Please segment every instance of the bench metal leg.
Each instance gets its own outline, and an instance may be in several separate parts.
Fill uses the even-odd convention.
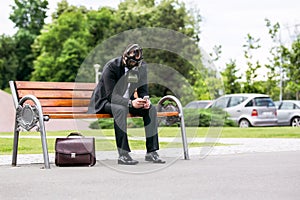
[[[180,121],[181,132],[183,147],[184,155],[184,159],[189,160],[190,158],[189,159],[188,144],[186,134],[185,124],[184,120],[184,116],[183,115],[180,117],[181,123]]]
[[[160,111],[162,109],[163,105],[164,102],[168,100],[175,102],[179,113],[180,124],[182,140],[183,145],[184,157],[185,160],[189,160],[188,144],[186,134],[185,124],[184,119],[183,108],[180,101],[174,96],[170,95],[168,95],[161,98],[158,103],[158,111]]]
[[[42,146],[43,151],[43,155],[45,167],[46,169],[50,169],[50,167],[48,151],[47,143],[46,134],[44,123],[43,115],[41,113],[39,117],[40,130]]]
[[[16,107],[16,117],[15,124],[14,137],[13,152],[12,165],[16,167],[17,159],[18,146],[19,136],[19,132],[21,128],[21,127],[26,130],[28,131],[32,129],[34,127],[38,127],[38,131],[40,132],[41,136],[41,141],[42,145],[45,168],[48,169],[50,168],[47,143],[46,134],[44,123],[44,118],[40,102],[39,101],[35,96],[31,95],[26,95],[19,101],[17,106]],[[36,105],[30,105],[25,103],[27,100],[31,101]]]
[[[14,134],[13,149],[12,162],[12,166],[16,166],[17,162],[17,157],[18,147],[19,135],[19,131],[17,126],[17,122],[15,125]]]

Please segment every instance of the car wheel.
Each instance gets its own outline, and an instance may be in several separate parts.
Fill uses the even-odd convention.
[[[241,121],[240,119],[239,126],[241,128],[247,128],[251,126],[248,120],[246,119],[242,119]]]
[[[300,117],[296,117],[292,119],[291,124],[292,127],[300,127]]]

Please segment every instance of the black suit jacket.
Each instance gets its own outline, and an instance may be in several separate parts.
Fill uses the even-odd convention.
[[[118,104],[128,106],[129,98],[123,97],[125,92],[128,87],[128,78],[129,70],[125,75],[125,66],[122,62],[122,57],[118,57],[109,61],[104,67],[101,78],[100,78],[99,82],[93,92],[88,110],[88,113],[104,113],[103,109],[105,104],[109,102],[113,104]],[[147,95],[148,95],[147,74],[146,64],[143,62],[141,66],[139,67],[137,71],[133,71],[137,74],[137,82],[131,83],[129,89],[130,99],[134,99],[133,95],[136,88],[137,90],[138,96],[142,98]]]

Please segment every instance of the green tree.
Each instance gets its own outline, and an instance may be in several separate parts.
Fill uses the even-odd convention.
[[[21,80],[29,80],[31,73],[33,70],[33,64],[34,56],[32,53],[31,45],[33,44],[35,38],[39,35],[41,30],[45,23],[44,21],[46,17],[48,2],[47,0],[14,0],[15,5],[12,6],[12,12],[9,18],[16,24],[14,25],[19,29],[15,35],[16,48],[15,50],[18,60],[18,66],[17,70],[16,79]]]
[[[4,89],[8,87],[8,82],[11,80],[15,79],[16,75],[17,65],[18,67],[18,62],[17,57],[15,53],[16,46],[14,38],[10,36],[2,35],[0,37],[0,85],[0,89]]]
[[[34,71],[32,74],[32,80],[57,81],[74,81],[76,77],[77,71],[86,56],[89,49],[88,44],[91,39],[91,34],[89,33],[87,17],[79,8],[77,11],[65,12],[60,15],[58,19],[44,28],[42,33],[36,40],[34,46],[35,53],[38,54],[38,58],[34,63]]]
[[[93,35],[92,39],[91,44],[94,45],[98,44],[105,39],[115,34],[114,29],[115,18],[114,15],[115,11],[110,8],[104,7],[103,7],[98,10],[91,10],[91,11],[87,13],[89,29],[89,32]]]
[[[298,35],[296,40],[293,43],[290,50],[285,47],[281,47],[283,48],[282,55],[285,62],[284,67],[286,70],[286,75],[288,80],[287,87],[293,94],[291,98],[294,98],[298,100],[300,99],[300,35]]]
[[[238,71],[239,71],[237,68],[236,61],[234,60],[230,60],[230,62],[226,64],[226,68],[225,69],[221,74],[223,78],[224,87],[226,95],[227,94],[240,93],[241,91],[241,87],[240,82],[242,77],[237,75]]]
[[[199,21],[202,19],[198,13],[192,13],[187,10],[184,3],[182,3],[176,0],[162,0],[157,3],[153,0],[148,1],[142,0],[126,0],[120,3],[118,9],[115,14],[116,19],[114,27],[117,27],[116,32],[118,33],[126,30],[145,27],[159,27],[177,31],[189,37],[193,41],[194,45],[198,46],[199,38]],[[196,67],[187,62],[187,58],[183,58],[175,54],[175,53],[157,49],[145,49],[145,60],[149,63],[155,63],[171,67],[188,79],[190,84],[193,85],[199,76],[198,75],[192,76],[189,75],[199,73],[196,68],[201,68],[201,58],[194,58],[194,60],[199,60],[199,66]],[[158,85],[151,85],[150,87],[151,93],[160,96],[166,95],[170,91],[162,86]],[[156,38],[156,42],[160,43],[163,50],[165,46],[167,47],[172,40],[167,40],[164,36],[160,38]],[[200,55],[200,50],[192,49],[188,47],[190,45],[182,45],[187,48],[180,50],[183,52],[190,52],[190,55]],[[179,42],[188,44],[192,41],[181,41]],[[179,84],[177,88],[181,88]]]
[[[219,60],[222,50],[221,51],[222,46],[221,45],[217,46],[213,46],[213,53],[211,53],[207,54],[205,50],[201,49],[201,60],[197,62],[201,65],[200,70],[190,70],[190,78],[189,79],[193,86],[196,97],[196,99],[206,100],[209,99],[215,99],[217,98],[224,93],[223,81],[221,76],[222,75],[218,73],[217,67],[216,69],[214,62]]]
[[[13,12],[11,13],[10,18],[15,24],[15,26],[19,29],[21,29],[28,30],[30,34],[35,35],[39,35],[40,31],[45,23],[44,20],[46,17],[46,13],[48,9],[47,7],[48,5],[48,1],[46,0],[14,0],[15,3],[12,7]]]
[[[48,1],[46,0],[14,0],[15,4],[15,5],[12,6],[13,12],[11,13],[9,18],[14,22],[16,27],[20,29],[28,30],[30,34],[37,35],[39,35],[40,31],[45,23],[44,19],[47,18],[46,13],[48,9]]]
[[[61,14],[65,12],[69,12],[73,11],[74,9],[72,10],[72,8],[67,1],[68,0],[61,0],[61,1],[57,3],[57,7],[55,11],[53,12],[51,16],[53,21],[57,20]],[[75,9],[76,11],[76,8]]]
[[[36,36],[32,34],[27,30],[23,29],[19,29],[15,35],[14,34],[14,38],[16,45],[15,53],[16,53],[18,60],[18,67],[16,70],[16,79],[19,80],[29,80],[32,72],[33,70],[33,64],[34,56],[32,52],[31,46],[33,43]]]
[[[268,93],[272,98],[277,100],[278,99],[281,88],[278,89],[278,87],[280,79],[282,79],[282,75],[284,70],[283,67],[281,51],[282,52],[280,37],[280,24],[278,23],[272,24],[270,20],[266,19],[265,18],[266,25],[268,29],[268,32],[273,42],[274,46],[272,46],[270,50],[271,58],[268,58],[268,59],[270,63],[265,65],[265,66],[268,70],[267,75],[267,80],[265,84],[266,86],[266,93]]]
[[[96,63],[100,63],[102,67],[112,55],[99,58],[98,54],[93,55],[85,59],[85,63],[88,67],[84,72],[78,71],[79,66],[87,54],[100,44],[106,40],[123,32],[132,29],[147,27],[158,27],[171,29],[181,33],[192,39],[188,41],[181,41],[184,47],[179,50],[189,55],[197,62],[197,68],[188,62],[189,58],[184,58],[172,52],[167,52],[163,50],[164,45],[169,45],[169,40],[164,37],[158,38],[158,43],[162,45],[162,49],[144,49],[145,59],[147,63],[154,63],[168,66],[173,68],[189,80],[189,83],[193,85],[196,80],[195,78],[190,79],[189,73],[200,73],[196,71],[201,67],[200,50],[197,48],[199,40],[199,27],[198,23],[201,19],[199,14],[191,13],[187,11],[184,4],[176,0],[164,0],[157,3],[153,0],[148,1],[142,0],[126,0],[121,2],[116,10],[109,8],[103,7],[96,10],[88,10],[83,7],[77,8],[68,4],[66,0],[63,0],[58,6],[57,10],[52,15],[53,22],[45,26],[41,34],[35,41],[34,46],[34,52],[37,58],[34,63],[35,70],[32,74],[32,80],[53,80],[70,81],[74,80],[73,74],[78,72],[81,75],[85,76],[87,81],[93,81],[94,71],[91,66]],[[152,94],[159,96],[165,95],[169,91],[159,86],[151,86],[150,90]],[[109,44],[107,51],[120,52],[120,44]],[[72,69],[72,74],[65,72]],[[72,46],[78,50],[71,51]],[[194,45],[196,48],[192,49],[190,45]],[[76,41],[80,45],[77,47]],[[70,67],[72,62],[74,67]],[[179,84],[178,89],[182,87]]]
[[[260,93],[263,91],[260,91],[258,87],[256,87],[255,81],[258,75],[256,71],[262,67],[259,61],[257,59],[257,61],[253,63],[253,58],[252,51],[255,50],[259,49],[261,47],[259,44],[260,39],[256,39],[249,34],[247,34],[246,40],[246,44],[242,46],[245,48],[244,52],[244,56],[246,60],[247,69],[245,75],[246,81],[242,89],[242,92],[247,93]]]

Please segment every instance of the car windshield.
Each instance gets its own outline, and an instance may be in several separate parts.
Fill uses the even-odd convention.
[[[187,107],[185,108],[204,108],[210,104],[212,102],[208,101],[196,101],[195,102],[191,102],[185,106]]]
[[[256,97],[258,98],[254,98],[254,105],[260,107],[260,106],[263,107],[274,107],[275,105],[273,101],[268,97]]]
[[[228,102],[228,107],[232,107],[240,104],[246,100],[248,98],[244,96],[233,96],[232,98],[231,96],[229,103]]]

